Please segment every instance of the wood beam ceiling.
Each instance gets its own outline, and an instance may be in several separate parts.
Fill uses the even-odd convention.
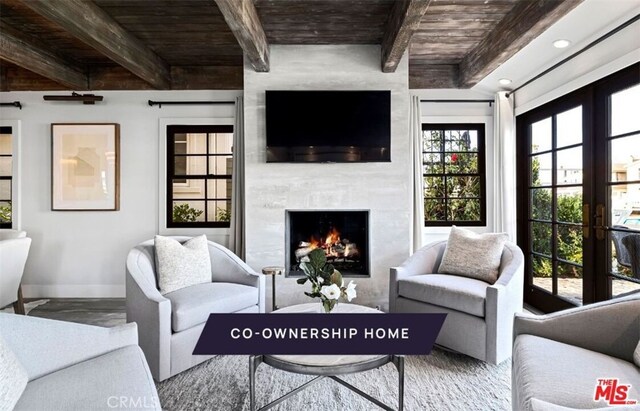
[[[75,66],[38,44],[36,40],[30,38],[7,24],[2,24],[2,36],[0,36],[0,58],[31,71],[56,82],[62,85],[73,89],[84,90],[89,87],[89,82],[88,77],[81,68]]]
[[[387,24],[383,38],[382,45],[382,71],[386,73],[391,73],[395,71],[401,59],[408,47],[414,32],[418,29],[421,20],[432,0],[396,0],[392,8]]]
[[[257,72],[269,72],[269,45],[263,28],[256,9],[252,0],[215,0],[216,3],[224,18],[250,62]]]
[[[138,39],[123,28],[109,15],[93,3],[87,0],[20,0],[23,4],[42,16],[55,23],[86,44],[94,48],[115,62],[158,89],[168,89],[171,85],[171,79],[170,68],[165,62]]]
[[[513,8],[493,29],[483,40],[464,57],[460,64],[460,82],[459,87],[464,88],[472,87],[515,54],[552,25],[582,2],[584,0],[531,0],[518,2]]]

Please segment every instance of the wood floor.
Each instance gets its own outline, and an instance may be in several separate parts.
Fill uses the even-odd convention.
[[[28,315],[37,317],[94,325],[106,327],[112,327],[126,323],[125,299],[91,299],[65,298],[63,299],[50,299],[46,304],[40,305],[31,310]]]

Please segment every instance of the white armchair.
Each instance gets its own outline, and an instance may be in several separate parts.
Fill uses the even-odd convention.
[[[25,314],[24,306],[20,284],[21,282],[31,243],[31,239],[26,237],[26,232],[15,230],[0,230],[0,308],[13,304],[15,312],[19,314]]]
[[[389,312],[426,313],[446,313],[447,316],[435,344],[496,365],[511,356],[513,320],[515,313],[521,312],[523,303],[524,259],[522,252],[515,244],[506,242],[502,256],[498,280],[493,284],[470,278],[446,274],[436,274],[448,242],[442,241],[427,245],[415,253],[399,267],[390,268]]]
[[[134,323],[111,328],[106,328],[40,318],[0,313],[0,336],[5,342],[6,348],[12,352],[27,373],[28,383],[13,411],[55,410],[76,411],[122,409],[144,411],[162,411],[158,395],[143,354],[137,344],[137,328]],[[119,405],[120,398],[131,400],[125,406]],[[7,410],[3,403],[0,395],[0,409]],[[0,394],[3,390],[4,379],[0,384]]]
[[[154,241],[149,240],[140,244],[130,251],[126,264],[126,302],[127,322],[136,322],[140,331],[140,346],[144,352],[153,376],[158,381],[164,380],[198,364],[210,358],[209,356],[193,356],[193,351],[210,313],[263,313],[265,309],[265,276],[255,272],[231,251],[220,245],[209,241],[208,244],[212,267],[212,282],[195,285],[161,295],[157,286]],[[182,243],[191,237],[171,237]]]

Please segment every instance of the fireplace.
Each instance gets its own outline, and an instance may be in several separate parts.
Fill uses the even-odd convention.
[[[300,260],[310,253],[313,249],[320,248],[324,250],[328,261],[346,277],[370,277],[369,256],[369,236],[368,232],[369,210],[321,211],[302,211],[286,210],[285,258],[286,275],[296,277],[305,275],[299,267]]]

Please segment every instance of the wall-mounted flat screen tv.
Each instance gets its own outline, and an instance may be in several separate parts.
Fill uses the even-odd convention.
[[[266,116],[267,162],[389,162],[391,125],[390,91],[266,91]]]

